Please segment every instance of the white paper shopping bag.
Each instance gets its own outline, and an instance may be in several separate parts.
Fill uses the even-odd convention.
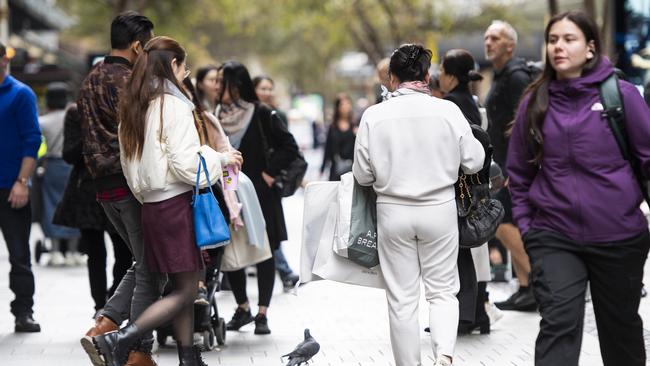
[[[336,204],[331,204],[329,207],[327,217],[324,223],[320,242],[314,263],[313,273],[321,278],[344,283],[377,288],[385,289],[385,282],[381,270],[381,265],[368,269],[353,262],[334,253],[332,249],[333,236],[336,225],[336,220],[338,213],[338,208]]]

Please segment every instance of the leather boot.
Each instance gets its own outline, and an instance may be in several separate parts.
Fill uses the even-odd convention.
[[[153,360],[151,354],[141,351],[130,351],[127,362],[124,366],[158,366]]]
[[[201,356],[199,348],[197,346],[187,347],[183,347],[178,345],[179,366],[208,366],[203,360]]]
[[[104,362],[97,350],[92,340],[92,337],[104,334],[109,332],[116,331],[119,329],[118,325],[109,318],[101,315],[95,319],[95,325],[87,331],[84,337],[80,341],[81,345],[88,355],[91,361],[94,366],[105,366]]]
[[[123,366],[127,360],[129,355],[129,348],[138,338],[140,333],[136,325],[133,323],[116,332],[111,332],[93,337],[93,341],[99,352],[103,357],[105,361],[105,366]]]

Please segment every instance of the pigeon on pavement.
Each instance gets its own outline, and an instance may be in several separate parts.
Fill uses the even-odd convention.
[[[286,366],[299,366],[303,364],[308,362],[313,356],[317,354],[320,349],[320,345],[310,334],[309,329],[304,329],[304,341],[298,344],[295,349],[291,352],[281,357],[288,357],[289,361]]]

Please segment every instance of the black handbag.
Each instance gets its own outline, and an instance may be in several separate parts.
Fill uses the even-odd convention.
[[[496,231],[504,216],[505,211],[502,205],[498,200],[490,198],[489,189],[489,183],[481,181],[478,174],[468,175],[464,174],[460,176],[456,186],[457,192],[456,199],[458,214],[459,244],[461,248],[473,248],[478,247],[488,242],[495,235]]]
[[[287,197],[292,196],[301,185],[307,169],[308,164],[305,159],[302,153],[298,151],[295,157],[285,169],[281,169],[279,173],[274,177],[275,181],[272,187],[283,197]],[[268,167],[275,150],[269,145],[260,120],[258,125],[260,134],[262,139],[262,146],[264,150],[267,165]],[[270,118],[279,118],[276,111],[271,111]]]
[[[501,203],[497,200],[490,198],[489,175],[492,154],[492,150],[487,133],[478,126],[472,125],[472,131],[474,135],[481,143],[485,151],[485,158],[483,168],[479,173],[469,175],[461,172],[458,180],[455,184],[456,198],[458,217],[459,241],[461,248],[473,248],[481,246],[493,238],[499,225],[504,217],[505,211]]]

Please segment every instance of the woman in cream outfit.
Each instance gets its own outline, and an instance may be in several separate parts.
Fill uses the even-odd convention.
[[[391,57],[389,72],[392,92],[387,96],[388,100],[367,109],[363,115],[356,140],[353,173],[359,184],[373,187],[377,194],[378,248],[382,270],[386,282],[392,349],[397,366],[421,366],[418,312],[420,277],[424,283],[426,299],[429,303],[432,346],[437,366],[451,365],[456,339],[459,309],[456,297],[459,287],[457,260],[459,245],[454,185],[458,178],[459,168],[470,174],[479,171],[483,164],[485,154],[482,145],[474,138],[468,123],[458,107],[454,103],[429,96],[428,84],[431,52],[420,45],[406,44],[397,49]]]

